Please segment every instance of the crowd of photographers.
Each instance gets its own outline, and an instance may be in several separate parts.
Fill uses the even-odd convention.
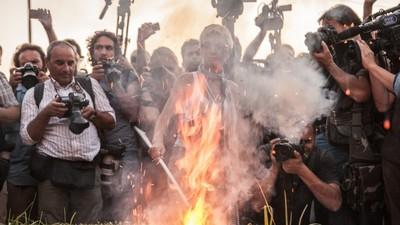
[[[151,161],[160,157],[164,152],[154,147],[148,154],[134,127],[139,127],[151,137],[160,135],[158,118],[165,115],[164,109],[177,87],[188,73],[199,71],[211,77],[225,74],[235,82],[235,72],[245,69],[262,74],[300,60],[322,72],[326,79],[326,89],[337,94],[331,113],[306,127],[299,143],[290,143],[265,127],[260,128],[265,134],[259,145],[259,151],[265,151],[270,174],[265,180],[260,179],[260,185],[267,196],[262,196],[257,191],[248,202],[241,204],[239,224],[264,224],[261,211],[267,199],[273,209],[273,217],[276,224],[309,224],[314,222],[322,224],[353,225],[395,224],[400,214],[399,195],[400,177],[398,173],[400,156],[396,151],[400,146],[399,126],[399,104],[396,97],[400,92],[400,82],[397,74],[400,68],[400,43],[398,39],[400,7],[390,9],[385,13],[371,14],[374,0],[364,0],[364,22],[346,5],[336,5],[324,12],[318,21],[322,27],[316,32],[307,34],[305,43],[311,52],[295,55],[291,45],[281,44],[265,60],[259,61],[253,59],[271,26],[257,19],[260,32],[245,50],[242,61],[239,56],[240,45],[224,26],[212,25],[206,27],[199,40],[191,39],[183,43],[181,51],[183,61],[181,69],[174,51],[166,47],[158,47],[151,55],[146,51],[145,42],[160,29],[159,24],[145,23],[138,30],[137,48],[132,54],[129,61],[122,55],[117,35],[107,31],[97,31],[88,39],[87,46],[91,67],[88,74],[79,64],[82,57],[80,46],[72,39],[58,40],[53,29],[50,12],[41,8],[37,17],[45,28],[50,42],[46,54],[39,45],[22,44],[15,51],[9,79],[0,73],[0,137],[0,183],[8,193],[6,201],[0,203],[0,209],[6,212],[4,220],[34,221],[40,219],[47,223],[65,222],[84,223],[131,220],[132,212],[138,212],[138,208],[156,201],[158,197],[169,185],[159,166]],[[171,115],[160,138],[165,149],[171,149],[178,141],[173,122],[179,118]],[[226,66],[214,65],[210,61],[219,61]],[[150,186],[151,194],[147,193]]]

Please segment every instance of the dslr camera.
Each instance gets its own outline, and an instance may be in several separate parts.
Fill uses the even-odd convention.
[[[115,174],[119,169],[121,165],[121,160],[126,149],[126,146],[123,144],[119,144],[115,145],[109,145],[102,147],[100,153],[102,158],[101,161],[100,165],[101,173],[101,184],[104,186],[108,186],[112,185],[113,178]]]
[[[81,113],[81,109],[89,105],[89,101],[88,101],[83,93],[71,92],[66,96],[59,96],[59,102],[61,102],[65,104],[68,109],[66,113],[65,113],[63,117],[68,118],[69,118],[70,121],[69,128],[74,134],[78,134],[82,133],[85,129],[89,127],[89,122],[83,117]]]
[[[319,28],[317,32],[308,32],[305,36],[306,38],[304,42],[310,52],[314,53],[315,52],[321,52],[322,50],[322,41],[323,41],[329,46],[333,44],[337,43],[341,40],[340,37],[336,31],[332,26],[324,26]]]
[[[109,81],[115,82],[119,81],[120,77],[122,73],[120,67],[120,65],[113,59],[106,59],[108,60],[104,60],[101,62],[105,73],[106,80]]]
[[[29,89],[32,87],[33,87],[39,82],[37,76],[39,74],[39,70],[38,67],[37,67],[30,62],[27,62],[24,66],[17,68],[16,71],[21,73],[22,75],[22,79],[21,83],[25,88]]]
[[[283,162],[289,159],[295,158],[294,151],[296,151],[301,154],[300,155],[304,156],[305,150],[303,145],[299,144],[294,144],[285,139],[281,139],[275,144],[274,148],[274,152],[272,153],[276,159],[277,162]],[[270,144],[266,144],[259,147],[260,150],[264,151],[267,155],[269,158],[272,149],[272,145]]]

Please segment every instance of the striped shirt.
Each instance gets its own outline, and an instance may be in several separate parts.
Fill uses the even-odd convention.
[[[92,161],[98,153],[100,149],[100,141],[96,127],[90,121],[90,126],[80,134],[74,134],[69,129],[69,119],[65,118],[51,117],[40,142],[36,143],[29,135],[27,129],[28,124],[52,101],[57,94],[56,88],[60,96],[67,96],[70,92],[74,92],[73,88],[75,80],[65,87],[61,87],[55,80],[49,79],[44,83],[44,90],[43,97],[38,108],[35,102],[34,95],[34,88],[29,89],[26,94],[22,104],[21,115],[21,127],[20,132],[22,140],[25,144],[31,145],[35,144],[39,153],[56,158],[75,161]],[[96,110],[99,112],[108,112],[115,119],[115,114],[98,82],[90,77],[96,104]],[[93,108],[93,102],[89,94],[83,89],[84,94],[89,101],[89,105]]]
[[[12,106],[17,106],[19,105],[18,101],[17,101],[12,89],[7,80],[7,79],[4,74],[0,72],[0,106],[6,108]]]

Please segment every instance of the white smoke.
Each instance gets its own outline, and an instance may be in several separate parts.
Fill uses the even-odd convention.
[[[279,65],[268,72],[257,72],[246,70],[240,71],[237,75],[236,80],[242,86],[243,96],[242,103],[246,112],[251,115],[254,121],[273,131],[294,141],[298,140],[305,126],[311,123],[322,115],[326,115],[329,111],[334,101],[331,95],[328,101],[325,91],[321,88],[325,85],[326,80],[320,72],[306,60],[298,60],[288,61],[280,58]]]

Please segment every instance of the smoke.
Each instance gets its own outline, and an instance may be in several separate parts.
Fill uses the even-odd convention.
[[[326,93],[322,88],[326,82],[324,77],[308,59],[289,59],[276,55],[272,63],[270,63],[268,71],[257,71],[247,67],[239,69],[235,79],[240,85],[243,93],[241,101],[243,108],[252,118],[255,122],[279,134],[288,138],[293,141],[297,141],[300,138],[302,131],[306,125],[311,123],[322,115],[326,115],[329,111],[334,101],[333,96],[329,96],[329,99],[325,98],[331,93]]]

